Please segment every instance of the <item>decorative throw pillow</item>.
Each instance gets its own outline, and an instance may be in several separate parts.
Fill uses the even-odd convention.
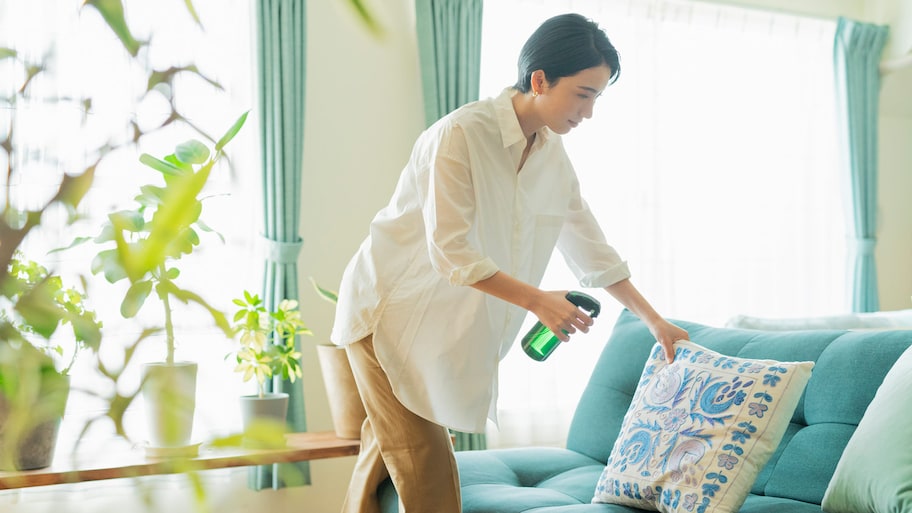
[[[663,512],[735,512],[743,504],[757,475],[781,441],[811,373],[814,362],[781,362],[728,357],[686,340],[675,342],[676,355],[673,364],[668,364],[660,345],[655,345],[645,367],[607,464],[598,481],[592,502],[614,503]]]
[[[832,513],[884,513],[912,511],[912,453],[909,449],[912,441],[912,411],[909,407],[909,399],[912,394],[912,346],[901,355],[888,373],[865,412],[858,426],[844,450],[822,501],[822,510]]]

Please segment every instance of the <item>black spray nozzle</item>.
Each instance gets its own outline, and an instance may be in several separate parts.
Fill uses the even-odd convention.
[[[577,306],[587,310],[591,317],[597,317],[600,312],[600,303],[594,298],[584,293],[576,291],[569,291],[565,298]]]

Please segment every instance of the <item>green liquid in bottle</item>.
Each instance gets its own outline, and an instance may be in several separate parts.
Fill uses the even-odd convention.
[[[536,322],[532,329],[523,337],[521,345],[523,349],[528,356],[537,361],[545,361],[561,342],[551,331],[540,322]],[[592,297],[577,291],[572,291],[567,294],[566,298],[572,303],[587,310],[591,317],[596,317],[600,310],[600,303]]]

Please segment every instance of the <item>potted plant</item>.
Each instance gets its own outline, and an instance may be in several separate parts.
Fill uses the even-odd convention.
[[[271,438],[270,434],[284,434],[288,403],[288,393],[266,392],[266,381],[278,376],[293,383],[302,376],[301,354],[295,347],[295,335],[312,335],[301,319],[297,301],[287,299],[280,301],[275,311],[267,312],[263,302],[260,297],[245,290],[242,298],[233,299],[233,303],[239,307],[233,318],[235,329],[239,336],[239,347],[233,354],[236,360],[235,372],[242,373],[244,383],[255,378],[257,383],[257,394],[241,396],[241,408],[245,437],[250,441],[261,441]]]
[[[331,344],[316,344],[317,353],[325,386],[334,428],[337,436],[346,439],[359,439],[361,427],[366,416],[366,412],[357,387],[345,348]],[[335,305],[339,299],[337,293],[319,286],[311,276],[311,282],[320,297]]]
[[[200,243],[199,231],[212,231],[200,218],[202,207],[201,193],[215,165],[224,154],[224,147],[238,132],[246,120],[245,112],[215,144],[212,151],[200,141],[190,140],[178,145],[173,153],[161,160],[145,153],[140,156],[140,162],[161,174],[164,183],[143,185],[135,199],[136,207],[111,213],[94,242],[103,246],[91,263],[91,273],[102,274],[109,283],[126,281],[129,285],[119,308],[123,318],[134,318],[153,293],[162,307],[165,348],[164,361],[145,363],[142,368],[142,392],[148,421],[150,450],[162,450],[171,455],[183,447],[191,454],[197,445],[190,443],[195,405],[197,363],[175,360],[175,333],[172,315],[174,302],[193,303],[203,308],[228,338],[234,334],[224,314],[212,306],[199,295],[180,286],[177,262],[194,251]],[[87,239],[77,239],[75,245]]]
[[[65,287],[60,276],[53,275],[44,267],[17,251],[13,256],[0,283],[0,337],[4,342],[0,347],[0,468],[22,470],[44,468],[51,464],[56,444],[58,429],[64,413],[70,390],[69,373],[79,354],[86,349],[97,350],[101,339],[101,323],[97,321],[95,312],[85,307],[83,294],[72,287]],[[72,334],[62,337],[57,329],[68,324]]]

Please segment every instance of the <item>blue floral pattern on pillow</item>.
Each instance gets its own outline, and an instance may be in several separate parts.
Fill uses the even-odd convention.
[[[779,362],[767,360],[754,360],[725,356],[688,341],[680,341],[675,344],[676,355],[673,364],[668,364],[660,345],[656,344],[646,364],[620,432],[595,491],[593,502],[618,503],[656,511],[710,513],[717,511],[737,511],[743,503],[757,475],[782,438],[809,378],[814,362]]]

